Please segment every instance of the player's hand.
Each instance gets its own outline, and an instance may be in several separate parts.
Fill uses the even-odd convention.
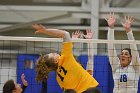
[[[134,21],[134,18],[131,16],[126,16],[124,17],[125,21],[124,24],[122,21],[122,24],[123,26],[126,31],[127,32],[131,31],[131,26]]]
[[[82,33],[78,30],[72,33],[72,39],[77,38],[79,38],[81,34]]]
[[[91,75],[93,75],[93,71],[91,70],[87,70],[87,72]]]
[[[108,25],[110,28],[114,28],[114,26],[116,22],[116,18],[114,16],[114,11],[112,14],[111,11],[109,15],[108,13],[108,17],[104,19],[107,21]]]
[[[87,39],[92,39],[93,37],[93,32],[89,29],[86,30],[86,35],[82,35]]]
[[[28,86],[28,83],[25,79],[25,75],[23,74],[22,73],[21,78],[22,82],[24,86]]]
[[[40,33],[44,33],[46,31],[46,27],[42,26],[44,25],[38,24],[33,24],[32,27],[36,29],[35,34]]]

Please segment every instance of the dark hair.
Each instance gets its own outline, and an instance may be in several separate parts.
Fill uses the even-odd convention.
[[[73,89],[67,89],[62,92],[64,93],[78,93]]]
[[[121,49],[123,50],[121,51],[126,50],[129,52],[130,56],[131,57],[132,57],[131,50],[130,48],[123,48],[125,49]]]
[[[101,91],[97,88],[89,88],[85,91],[81,93],[101,93]]]
[[[14,89],[15,90],[16,89],[15,85],[14,80],[9,80],[4,84],[3,89],[3,93],[12,93]]]
[[[57,69],[58,65],[53,62],[54,61],[51,57],[50,59],[48,55],[49,54],[42,56],[39,57],[36,63],[36,72],[37,76],[36,74],[36,80],[39,82],[46,81],[48,77],[50,71],[55,71]]]

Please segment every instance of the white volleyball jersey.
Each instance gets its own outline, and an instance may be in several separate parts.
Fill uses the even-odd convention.
[[[108,44],[108,49],[109,59],[112,69],[114,82],[114,86],[113,93],[137,93],[138,87],[138,82],[140,74],[140,62],[139,53],[138,55],[136,44],[132,44],[130,45],[132,57],[131,63],[126,67],[121,67],[120,62],[120,60],[117,55],[115,48],[113,44]],[[114,29],[110,29],[109,27],[108,32],[108,40],[114,40]],[[134,40],[133,34],[131,30],[130,32],[127,33],[128,39],[130,40]]]
[[[120,65],[116,70],[116,72],[115,70],[113,74],[114,84],[114,92],[112,93],[137,93],[138,85],[139,76],[138,73],[136,73],[132,65],[129,65],[129,66],[122,68]],[[129,92],[126,92],[127,91]]]

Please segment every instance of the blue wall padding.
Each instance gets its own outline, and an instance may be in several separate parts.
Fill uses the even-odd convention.
[[[37,59],[39,56],[38,55],[26,54],[19,54],[17,57],[17,82],[21,84],[22,84],[21,80],[21,76],[23,72],[24,73],[26,77],[25,77],[28,82],[28,86],[26,90],[25,89],[25,93],[40,93],[42,85],[37,83],[35,80],[36,73],[35,72],[35,63]],[[34,64],[34,65],[33,69],[27,68],[24,67],[24,61],[26,60],[32,60]]]
[[[99,83],[99,89],[101,89],[102,93],[112,93],[114,84],[113,82],[111,66],[110,66],[108,57],[106,56],[101,56],[97,55],[99,56],[94,56],[94,76]],[[35,80],[36,73],[35,72],[35,68],[31,69],[24,68],[24,60],[27,59],[33,60],[33,61],[35,65],[36,60],[38,57],[38,55],[23,54],[19,54],[21,55],[18,55],[17,60],[18,60],[17,65],[17,82],[21,84],[22,84],[20,76],[21,77],[22,72],[23,73],[26,75],[27,82],[28,80],[29,85],[25,92],[26,93],[41,93],[42,85],[37,83]],[[62,89],[59,86],[56,80],[56,74],[55,72],[51,72],[49,76],[49,79],[47,81],[47,92],[45,93],[62,93]],[[82,55],[78,57],[77,56],[77,60],[82,64],[85,69],[86,67],[86,65],[88,60],[88,56],[86,55]],[[139,91],[140,89],[140,80],[139,82]],[[138,92],[139,93],[140,93],[140,91]]]
[[[62,90],[59,86],[56,80],[56,73],[55,72],[51,72],[49,75],[49,77],[47,81],[48,85],[47,83],[47,89],[48,87],[47,93],[62,93]]]
[[[112,93],[110,92],[109,92],[111,88],[108,88],[109,84],[110,86],[108,79],[108,77],[112,76],[108,73],[111,73],[111,71],[107,69],[110,69],[108,61],[108,58],[105,56],[94,56],[94,73],[93,71],[94,75],[94,79],[95,77],[96,79],[99,83],[99,90],[100,88],[102,92],[105,93]],[[82,63],[85,69],[87,64],[88,58],[88,56],[86,55],[82,55],[78,57],[79,63],[80,61],[81,65]],[[111,78],[110,78],[111,80],[113,79]]]

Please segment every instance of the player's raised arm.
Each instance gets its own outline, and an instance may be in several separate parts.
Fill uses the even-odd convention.
[[[91,75],[93,75],[94,64],[93,60],[94,58],[93,55],[94,57],[93,44],[92,43],[88,43],[88,60],[86,68],[87,72]],[[83,35],[83,37],[85,37],[87,39],[92,39],[93,38],[93,34],[94,32],[89,29],[86,30],[86,35]]]
[[[45,34],[52,36],[60,38],[64,38],[64,42],[65,40],[66,42],[71,40],[69,33],[70,32],[64,31],[66,30],[53,29],[49,29],[44,26],[40,24],[33,24],[32,27],[36,29],[36,32],[34,33],[38,34],[36,33]]]
[[[110,63],[112,67],[113,72],[119,63],[119,57],[118,59],[116,51],[114,45],[115,44],[108,44],[108,54]],[[108,17],[104,19],[107,21],[109,27],[108,28],[108,40],[114,40],[114,26],[116,22],[116,17],[115,19],[114,13],[110,13],[109,15],[108,13]]]
[[[132,59],[132,63],[136,71],[139,72],[140,66],[140,59],[138,51],[136,44],[130,44]],[[122,24],[127,34],[129,40],[135,40],[134,35],[133,37],[132,27],[131,27],[134,21],[134,18],[131,16],[126,16],[124,17],[125,21],[126,22],[122,23]]]

